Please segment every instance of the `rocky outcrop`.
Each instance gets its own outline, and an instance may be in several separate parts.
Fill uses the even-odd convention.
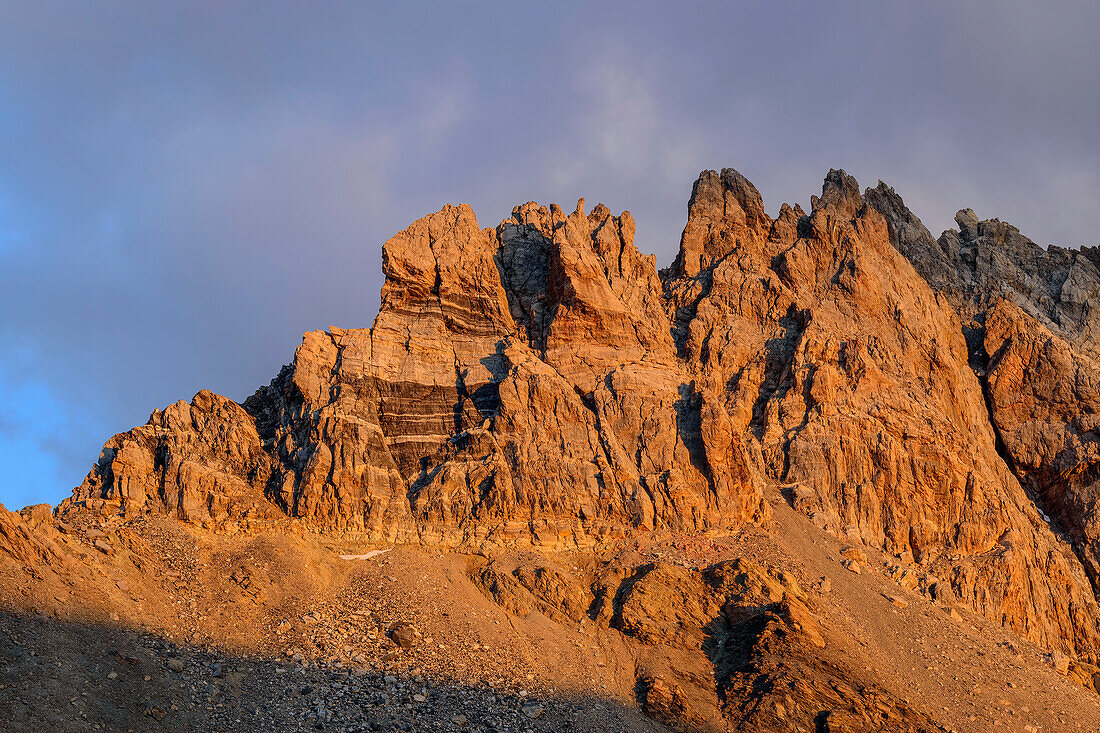
[[[1090,653],[1096,648],[1098,611],[1078,562],[1041,519],[1025,492],[999,455],[979,381],[967,366],[969,356],[958,317],[947,300],[936,295],[894,245],[886,217],[862,198],[854,179],[840,171],[831,171],[808,216],[784,206],[771,224],[742,231],[732,250],[718,236],[706,239],[702,261],[712,263],[693,277],[670,278],[666,286],[682,328],[681,353],[695,367],[702,390],[718,395],[735,433],[759,443],[767,476],[822,528],[915,562],[948,581],[963,602],[1045,645]],[[710,221],[730,211],[729,198],[750,201],[741,208],[757,209],[737,178],[726,173],[716,180],[733,191],[690,204],[690,216]],[[1026,546],[1010,552],[1001,540],[1011,529]]]
[[[371,537],[455,543],[485,541],[581,544],[639,529],[722,530],[765,515],[751,456],[714,396],[695,390],[689,369],[677,358],[653,256],[640,255],[633,246],[634,224],[628,212],[616,217],[600,205],[587,215],[581,201],[573,214],[527,203],[495,229],[481,230],[469,206],[449,207],[414,224],[384,244],[382,306],[373,328],[307,333],[293,363],[241,407],[215,403],[205,393],[153,416],[149,424],[111,439],[99,463],[62,511],[84,506],[130,513],[162,510],[187,519],[222,519],[255,510],[253,498],[323,529],[364,533]],[[221,420],[227,427],[214,434],[206,426]]]
[[[1021,252],[1013,286],[1039,317],[1073,331],[1075,343],[1090,342],[1092,330],[1090,254],[1042,259],[1009,226],[963,218],[964,230],[935,242],[894,193],[882,185],[862,195],[853,177],[831,170],[808,212],[785,205],[772,220],[754,186],[734,170],[704,172],[694,186],[679,254],[665,272],[633,246],[635,224],[629,212],[524,204],[496,228],[481,229],[469,206],[447,206],[385,242],[382,305],[372,328],[307,333],[291,364],[241,405],[205,392],[153,415],[148,424],[115,437],[61,512],[161,513],[204,522],[293,520],[316,529],[370,538],[450,544],[585,545],[639,531],[727,532],[767,516],[764,487],[775,486],[819,527],[912,564],[966,605],[1048,647],[1089,659],[1098,648],[1100,614],[1079,558],[1038,513],[1034,502],[1045,490],[1020,481],[1025,454],[1011,467],[997,441],[1027,416],[1006,407],[1001,421],[991,415],[981,381],[969,367],[997,278],[983,270],[1008,249]],[[678,706],[675,690],[656,685],[654,694],[669,710]],[[798,607],[777,610],[781,623],[797,625]]]
[[[272,516],[272,508],[262,491],[270,473],[271,459],[262,447],[253,418],[237,403],[203,389],[189,404],[181,400],[163,410],[155,411],[145,425],[115,436],[105,444],[98,462],[83,483],[61,507],[64,512],[75,506],[107,514],[135,515],[148,512],[169,514],[185,521],[211,521]]]
[[[991,354],[986,381],[991,414],[1010,461],[1045,518],[1070,538],[1096,590],[1100,590],[1100,405],[1100,365],[1009,302],[1001,300],[986,317],[984,348]]]
[[[590,579],[564,572],[545,557],[521,561],[496,559],[474,576],[484,593],[514,615],[524,617],[536,611],[569,626],[586,619],[618,634],[616,640],[631,651],[636,690],[642,709],[651,717],[678,730],[713,731],[735,730],[786,731],[823,730],[931,732],[940,726],[852,670],[835,653],[813,608],[815,602],[789,573],[770,571],[747,557],[715,563],[701,571],[661,561],[634,566],[618,558],[603,563]]]
[[[1100,291],[1100,247],[1086,247],[1074,250],[1053,246],[1045,249],[1021,234],[1017,228],[998,219],[980,220],[972,209],[961,209],[954,218],[960,229],[946,231],[936,240],[891,187],[879,181],[878,187],[866,190],[867,201],[887,218],[893,242],[935,290],[944,294],[959,311],[964,327],[974,335],[968,339],[973,350],[981,350],[981,331],[986,313],[1002,299],[1010,301],[1039,323],[1060,333],[1084,353],[1096,358],[1100,350],[1100,311],[1096,298]]]
[[[0,555],[5,555],[33,571],[44,566],[64,564],[72,554],[63,545],[58,531],[52,520],[49,505],[37,505],[25,508],[22,512],[11,512],[0,504]]]

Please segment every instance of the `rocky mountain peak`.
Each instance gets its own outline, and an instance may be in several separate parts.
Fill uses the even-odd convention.
[[[761,196],[756,187],[733,168],[724,168],[720,173],[710,170],[703,171],[694,184],[688,207],[688,221],[682,234],[679,253],[671,269],[675,275],[693,277],[737,248],[766,236],[772,222],[765,212]]]
[[[1091,348],[1096,269],[1086,254],[1038,247],[1010,227],[961,213],[960,226],[935,240],[892,188],[881,183],[862,194],[853,176],[830,170],[808,214],[790,205],[768,218],[758,190],[735,170],[703,171],[693,188],[679,254],[666,272],[636,249],[634,218],[579,201],[570,214],[558,205],[523,204],[496,227],[482,229],[469,205],[445,206],[390,238],[384,245],[382,304],[372,328],[307,333],[288,367],[241,406],[205,391],[108,442],[98,463],[60,511],[129,517],[156,512],[211,526],[260,527],[283,521],[346,537],[455,546],[584,547],[645,532],[727,533],[769,520],[768,493],[808,516],[819,530],[890,555],[960,603],[1051,649],[1089,658],[1098,648],[1100,614],[1089,580],[1093,520],[1071,524],[1072,513],[1090,498],[1092,469],[1069,461],[1091,447],[1089,421],[1052,453],[1036,452],[1025,428],[1035,420],[1002,399],[1001,386],[1070,368],[1061,356],[1045,367],[1044,332],[998,326],[986,340],[979,331],[994,301],[1011,297],[1021,314],[1084,349]],[[1036,413],[1055,432],[1073,415],[1091,415],[1090,392],[1066,393],[1064,410]],[[1042,517],[1054,515],[1075,534],[1072,550]],[[989,382],[985,366],[1007,374]]]
[[[975,239],[978,235],[978,231],[979,219],[972,209],[966,208],[958,211],[955,215],[954,219],[959,226],[962,237],[966,239]]]
[[[204,390],[108,441],[81,486],[52,515],[48,506],[13,513],[0,508],[0,601],[92,617],[109,607],[114,618],[147,628],[150,608],[161,626],[194,641],[203,624],[215,639],[286,649],[288,635],[339,661],[340,677],[309,663],[293,676],[362,691],[372,684],[348,666],[378,664],[387,692],[378,708],[393,709],[393,664],[409,670],[417,687],[401,708],[430,706],[436,722],[470,728],[470,695],[443,720],[435,706],[445,686],[420,686],[425,675],[447,676],[467,665],[534,689],[515,661],[545,666],[554,688],[615,685],[628,710],[688,730],[985,730],[1008,719],[1001,714],[1010,694],[1016,707],[1048,710],[1042,726],[1087,720],[1099,701],[1068,714],[1065,702],[1100,688],[1100,361],[1097,334],[1098,251],[1040,247],[999,219],[981,220],[967,208],[935,239],[895,190],[881,182],[863,192],[844,170],[830,170],[808,211],[784,204],[772,220],[755,186],[733,169],[703,172],[694,185],[676,262],[659,272],[654,257],[637,251],[631,213],[530,202],[516,206],[504,222],[483,229],[469,205],[447,206],[412,223],[383,244],[382,305],[371,327],[306,332],[290,363],[242,404]],[[557,729],[561,711],[523,697],[522,721],[542,720]],[[341,722],[362,713],[362,693],[330,698]],[[192,708],[164,703],[142,713],[162,722]],[[192,666],[190,653],[173,656],[165,667],[184,679]],[[315,584],[309,613],[286,613]],[[980,698],[975,679],[996,692],[996,705]],[[311,721],[331,723],[329,707],[314,708]],[[471,647],[454,635],[476,628],[478,642]],[[588,729],[607,729],[605,712]]]
[[[840,218],[855,219],[863,206],[863,202],[858,183],[855,178],[849,175],[843,170],[831,169],[827,174],[823,182],[821,198],[811,196],[811,210],[832,209]]]

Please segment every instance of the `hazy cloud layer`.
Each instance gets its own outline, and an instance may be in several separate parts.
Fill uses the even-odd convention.
[[[672,260],[693,178],[702,168],[737,167],[758,185],[772,214],[784,200],[806,203],[829,167],[843,167],[870,186],[880,177],[896,187],[935,233],[963,206],[1011,221],[1036,240],[1074,246],[1100,243],[1100,49],[1091,36],[1100,25],[1100,8],[1093,2],[1033,3],[1000,1],[960,3],[717,3],[525,4],[387,3],[143,4],[9,3],[0,8],[0,491],[0,502],[56,501],[78,483],[108,435],[144,421],[150,410],[208,387],[241,400],[289,360],[303,330],[370,325],[378,304],[381,244],[388,236],[447,202],[469,201],[488,227],[527,199],[571,205],[580,196],[635,213],[640,248]]]

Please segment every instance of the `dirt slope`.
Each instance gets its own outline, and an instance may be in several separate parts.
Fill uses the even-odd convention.
[[[657,730],[664,724],[695,730],[955,730],[960,731],[1093,729],[1100,718],[1100,700],[1053,669],[1050,655],[977,615],[908,590],[887,576],[887,562],[869,552],[858,574],[845,566],[847,545],[815,527],[775,493],[772,523],[725,537],[667,534],[588,551],[506,551],[483,556],[404,545],[363,561],[338,557],[379,548],[316,537],[218,535],[170,520],[154,518],[67,527],[57,544],[64,560],[29,569],[8,555],[1,563],[4,611],[0,626],[5,653],[0,714],[29,730],[211,730],[391,730]],[[96,540],[112,548],[110,555],[92,547]]]

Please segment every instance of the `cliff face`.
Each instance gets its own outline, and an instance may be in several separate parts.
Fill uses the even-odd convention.
[[[807,214],[784,207],[775,221],[759,218],[759,195],[735,174],[703,175],[690,208],[694,217],[711,221],[701,248],[706,265],[695,277],[675,276],[667,285],[682,328],[682,351],[704,389],[720,394],[735,431],[759,440],[766,475],[821,527],[919,564],[966,604],[1046,645],[1092,651],[1097,639],[1097,608],[1078,561],[1045,523],[998,452],[979,380],[968,367],[968,353],[959,318],[946,298],[936,295],[893,244],[887,220],[861,197],[855,179],[834,170]],[[741,221],[764,222],[746,229]]]
[[[918,220],[907,211],[896,193],[881,183],[866,196],[890,221],[891,233],[897,245],[932,286],[955,306],[963,320],[972,362],[984,387],[991,422],[1002,444],[1004,458],[1054,531],[1068,538],[1096,590],[1100,591],[1100,422],[1100,338],[1100,309],[1096,295],[1100,294],[1100,248],[1087,247],[1077,250],[1038,246],[1012,226],[998,220],[982,221],[968,208],[955,215],[959,230],[946,230],[936,242]]]
[[[640,255],[633,245],[634,223],[628,212],[616,218],[602,205],[586,215],[582,201],[573,213],[527,203],[495,229],[480,229],[469,206],[447,207],[388,240],[383,249],[384,285],[381,310],[372,329],[307,333],[290,366],[241,406],[205,393],[154,416],[149,425],[111,439],[96,467],[64,508],[93,507],[123,513],[167,511],[186,519],[214,521],[267,516],[273,507],[319,527],[365,533],[372,537],[454,543],[489,540],[544,544],[581,543],[638,529],[720,530],[763,517],[762,485],[742,436],[734,431],[718,397],[696,390],[690,366],[677,357],[654,257]]]
[[[894,190],[880,182],[877,187],[866,192],[867,201],[888,219],[893,242],[935,290],[945,295],[959,312],[972,349],[981,350],[981,332],[987,312],[1003,299],[1013,303],[1030,318],[1070,340],[1078,350],[1095,358],[1100,352],[1100,310],[1096,297],[1100,291],[1100,247],[1088,247],[1072,250],[1054,246],[1044,249],[1021,234],[1016,227],[996,219],[981,221],[971,209],[958,210],[955,218],[959,230],[947,230],[936,241],[917,217],[910,212]]]
[[[784,205],[773,221],[752,184],[730,169],[704,172],[694,186],[679,255],[666,272],[634,247],[630,213],[523,205],[496,228],[481,230],[469,206],[446,207],[390,239],[384,246],[382,306],[372,328],[307,333],[291,364],[241,406],[205,391],[152,416],[149,424],[111,438],[96,465],[60,512],[161,513],[213,524],[296,520],[313,527],[374,538],[452,544],[585,545],[639,531],[730,531],[768,518],[764,492],[774,487],[826,532],[891,553],[931,594],[948,595],[1047,647],[1091,659],[1097,650],[1100,615],[1085,569],[1096,578],[1097,528],[1093,483],[1095,391],[1093,352],[1093,293],[1100,282],[1090,254],[1040,250],[1007,226],[963,217],[963,230],[934,240],[893,191],[882,185],[861,195],[854,178],[831,170],[809,213]],[[1005,282],[1015,283],[1015,307],[1003,306]],[[1050,384],[1061,384],[1058,401],[1041,398]]]

